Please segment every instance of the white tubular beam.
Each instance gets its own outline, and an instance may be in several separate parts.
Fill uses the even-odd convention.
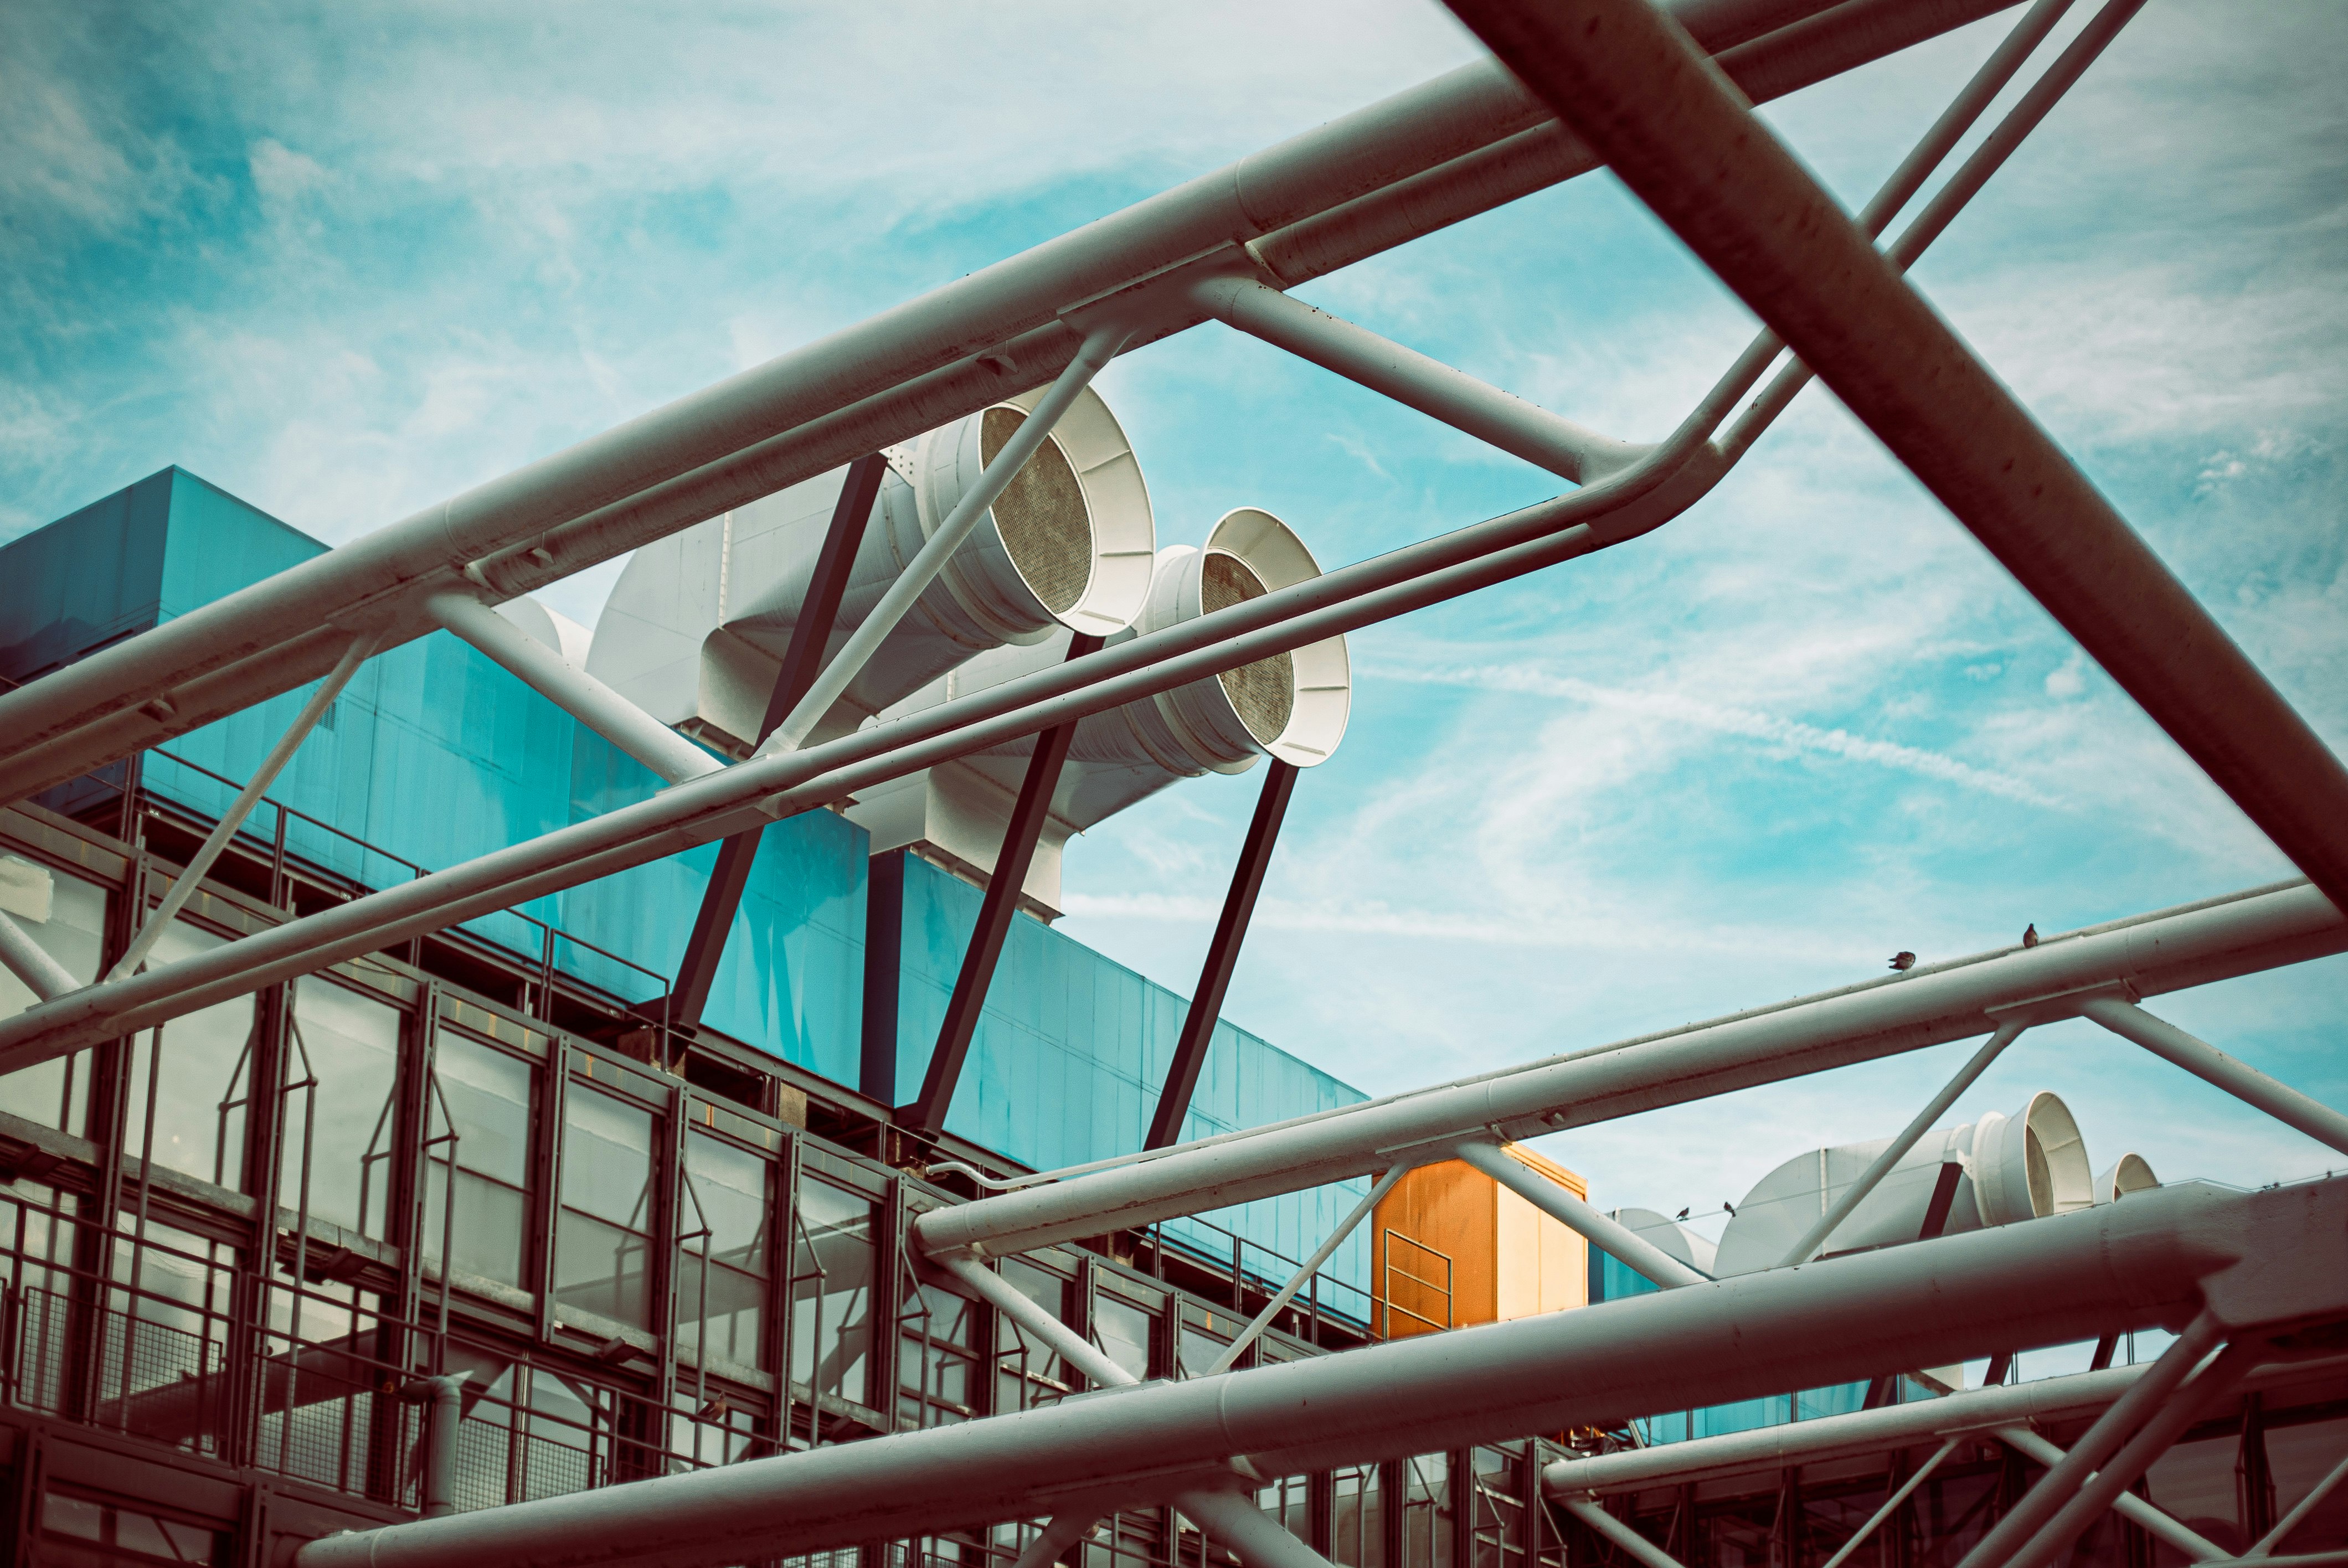
[[[1839,1568],[1941,1464],[1962,1441],[1962,1438],[1953,1437],[1947,1440],[1889,1497],[1884,1504],[1823,1564],[1821,1568]]]
[[[2178,1407],[2178,1390],[2227,1339],[2227,1326],[2205,1308],[2137,1379],[2083,1433],[2065,1457],[2048,1469],[1965,1555],[1959,1568],[1998,1568],[2026,1556],[2041,1532],[2071,1508],[2097,1474],[2146,1431],[2155,1429]]]
[[[1058,316],[1224,246],[1277,241],[1279,281],[1292,286],[1592,169],[1595,164],[1504,69],[1480,61],[1293,138],[582,443],[0,697],[0,728],[17,746],[0,764],[0,801],[17,799],[321,675],[347,635],[328,629],[364,620],[393,646],[430,629],[421,600],[464,584],[467,566],[481,566],[499,594],[523,593],[1050,379],[1077,344]],[[1892,10],[1770,0],[1684,5],[1684,22],[1757,102],[1775,97],[2004,8],[2009,0],[1923,0]],[[1195,323],[1168,320],[1150,328],[1153,338]]]
[[[966,1256],[932,1260],[1007,1317],[1048,1344],[1098,1389],[1130,1388],[1139,1383],[1135,1376],[989,1268]],[[1264,1514],[1251,1499],[1215,1485],[1179,1492],[1173,1500],[1184,1512],[1231,1544],[1249,1568],[1329,1568],[1327,1562]]]
[[[2191,1562],[2199,1563],[2224,1559],[2229,1553],[2133,1492],[2122,1491],[2113,1501],[2113,1510],[2185,1553]],[[1997,1438],[2024,1455],[2049,1468],[2065,1459],[2066,1451],[2027,1426],[2014,1425],[1996,1429]]]
[[[2302,884],[2096,928],[1991,955],[1915,970],[1696,1026],[1560,1055],[1542,1062],[1169,1149],[1124,1165],[923,1214],[915,1223],[915,1240],[927,1251],[977,1247],[996,1255],[1366,1173],[1426,1146],[1491,1133],[1514,1139],[1582,1125],[1978,1034],[1992,1010],[2028,1001],[2059,1014],[2064,995],[2124,980],[2147,995],[2348,946],[2348,926],[2322,896]]]
[[[1544,1469],[1543,1484],[1560,1494],[1599,1495],[1676,1485],[1864,1456],[1957,1435],[1988,1435],[2000,1427],[2090,1420],[2127,1389],[2151,1363],[1957,1392],[1948,1396],[1588,1458],[1555,1461]],[[2245,1384],[2250,1389],[2276,1386],[2307,1374],[2309,1363],[2285,1363],[2262,1368]]]
[[[1206,1375],[1212,1376],[1229,1370],[1251,1342],[1256,1339],[1341,1245],[1394,1187],[1410,1167],[1397,1163],[1383,1174],[1354,1209],[1337,1224],[1317,1250],[1301,1265],[1290,1279],[1222,1353]]]
[[[1178,1495],[1175,1501],[1179,1510],[1232,1548],[1247,1568],[1332,1568],[1323,1557],[1269,1516],[1251,1498],[1232,1491],[1201,1488]]]
[[[199,848],[105,979],[110,982],[135,972],[194,893],[248,815],[373,649],[375,639],[362,636],[350,641],[332,671],[319,684]]]
[[[470,591],[450,591],[431,596],[425,608],[431,620],[483,653],[674,785],[719,770],[725,764],[654,718],[598,679],[563,661],[559,653],[529,635]]]
[[[1560,1506],[1651,1568],[1685,1568],[1680,1561],[1647,1539],[1624,1522],[1616,1519],[1601,1505],[1586,1499],[1566,1498],[1558,1500]]]
[[[2133,1005],[2112,997],[2088,1000],[2081,1011],[2097,1024],[2221,1089],[2282,1122],[2342,1153],[2348,1153],[2348,1117]]]
[[[1128,328],[1095,330],[1043,398],[1033,408],[838,652],[828,662],[796,708],[757,750],[760,757],[796,750],[906,615],[1092,380],[1113,359],[1132,333]]]
[[[1041,1409],[310,1542],[299,1551],[296,1568],[567,1568],[625,1561],[654,1568],[710,1568],[769,1553],[778,1539],[802,1553],[1063,1512],[1074,1498],[1103,1511],[1166,1501],[1209,1485],[1235,1460],[1263,1477],[1485,1442],[1601,1420],[1865,1377],[1884,1367],[1946,1364],[2015,1343],[2062,1343],[2135,1326],[2186,1322],[2207,1303],[2246,1334],[2348,1316],[2348,1178],[2247,1194],[2184,1183],[2075,1213],[1633,1298],[1201,1378],[1102,1389]]]
[[[1052,1568],[1070,1551],[1088,1537],[1097,1521],[1087,1509],[1054,1515],[1034,1542],[1030,1542],[1016,1560],[1013,1568]]]
[[[1637,460],[1648,448],[1601,435],[1248,277],[1221,277],[1204,282],[1192,292],[1200,306],[1228,324],[1575,483],[1613,473]]]
[[[2312,1487],[2270,1531],[2244,1554],[2245,1561],[2270,1557],[2273,1551],[2323,1499],[2344,1479],[2348,1479],[2348,1456],[2344,1458]]]
[[[1705,1283],[1708,1276],[1677,1259],[1510,1156],[1495,1143],[1471,1139],[1455,1146],[1455,1157],[1498,1183],[1664,1289]]]
[[[932,1262],[1000,1312],[1040,1337],[1097,1388],[1130,1386],[1139,1380],[1099,1348],[983,1264],[966,1255],[933,1258]]]
[[[53,999],[78,989],[81,983],[28,935],[11,915],[0,911],[0,960],[40,999]]]
[[[2001,1024],[1980,1049],[1927,1103],[1902,1132],[1784,1257],[1777,1266],[1794,1266],[1807,1261],[1934,1123],[2023,1031],[2026,1025],[2018,1021]]]

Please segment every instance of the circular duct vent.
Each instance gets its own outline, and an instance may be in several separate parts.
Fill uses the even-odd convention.
[[[1095,557],[1092,524],[1082,484],[1056,437],[1047,437],[994,502],[992,512],[1004,548],[1025,584],[1055,616],[1065,615],[1081,601],[1092,578]],[[1027,416],[1017,409],[998,405],[983,412],[980,435],[981,464],[991,463]]]
[[[1279,739],[1292,719],[1295,700],[1293,661],[1290,653],[1283,651],[1220,674],[1217,678],[1239,718],[1256,741],[1267,746]],[[1210,549],[1201,566],[1201,611],[1209,614],[1262,595],[1267,591],[1264,582],[1236,556]]]

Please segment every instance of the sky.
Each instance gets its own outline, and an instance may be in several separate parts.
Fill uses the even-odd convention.
[[[327,541],[338,543],[1478,53],[1445,11],[1419,2],[903,6],[22,4],[0,15],[0,539],[175,462]],[[1354,635],[1353,724],[1338,755],[1302,778],[1226,1015],[1368,1091],[1391,1091],[1865,979],[1902,948],[1933,961],[2290,876],[2284,860],[1828,395],[1813,387],[1714,496],[1647,539]],[[2348,742],[2348,181],[2347,9],[2327,0],[2154,0],[1916,271],[1917,283],[2333,746]],[[1743,347],[1756,323],[1633,200],[1602,174],[1538,195],[1307,286],[1301,296],[1585,424],[1632,440],[1661,436]],[[1271,508],[1334,566],[1547,497],[1557,481],[1263,345],[1209,326],[1128,356],[1100,381],[1145,464],[1162,543],[1196,542],[1232,506]],[[1719,1214],[1779,1162],[1818,1145],[1890,1135],[1972,1048],[1959,1044],[1550,1139],[1601,1203]],[[1952,1122],[2060,1092],[2100,1166],[2133,1149],[2161,1173],[2248,1185],[2320,1173],[2339,1157],[2083,1022],[2031,1032],[1958,1104]],[[1070,845],[1065,930],[1188,995],[1261,775],[1186,783]],[[1993,46],[2010,13],[1769,107],[1765,118],[1855,208]],[[2348,1104],[2348,958],[2161,998],[2156,1010],[2302,1089]],[[592,625],[616,562],[543,596]]]

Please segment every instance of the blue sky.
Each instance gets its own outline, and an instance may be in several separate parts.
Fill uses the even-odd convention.
[[[1475,54],[1448,15],[1430,5],[909,7],[77,6],[39,0],[0,12],[0,538],[174,462],[336,542]],[[2282,860],[1832,400],[1814,388],[1715,497],[1643,543],[1356,636],[1354,725],[1338,759],[1303,779],[1230,1013],[1367,1090],[1396,1089],[1866,977],[1898,947],[1946,957],[2285,876]],[[2348,366],[2348,106],[2331,70],[2348,37],[2339,5],[2156,0],[1918,271],[1919,282],[2335,746],[2348,736],[2348,584],[2342,572]],[[1744,343],[1751,318],[1601,176],[1537,197],[1311,286],[1305,297],[1602,430],[1659,436]],[[1148,468],[1163,542],[1195,541],[1232,505],[1278,511],[1334,565],[1547,496],[1541,476],[1261,345],[1205,328],[1121,361],[1103,380]],[[1966,1048],[1953,1047],[1556,1140],[1603,1201],[1715,1209],[1793,1153],[1892,1132]],[[1960,1116],[2056,1089],[2079,1114],[2098,1164],[2135,1148],[2164,1173],[2251,1184],[2323,1170],[2326,1152],[2082,1024],[2030,1036],[1960,1105]],[[1070,932],[1187,992],[1256,785],[1251,776],[1173,790],[1070,846]],[[1992,46],[1994,20],[1775,106],[1768,118],[1854,205]],[[2165,999],[2159,1010],[2312,1092],[2347,1102],[2345,959]],[[610,568],[548,597],[592,624]]]

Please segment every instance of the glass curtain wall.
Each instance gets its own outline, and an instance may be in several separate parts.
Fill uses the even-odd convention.
[[[283,1126],[278,1198],[283,1206],[376,1239],[388,1240],[386,1226],[396,1136],[395,1110],[403,1019],[396,1007],[317,976],[304,976],[294,983],[283,1072]]]
[[[995,1315],[996,1409],[1004,1413],[1051,1404],[1074,1389],[1071,1374],[1047,1343],[1004,1314]],[[999,1266],[1003,1279],[1053,1317],[1067,1321],[1073,1282],[1025,1260],[1014,1257],[1003,1259]]]
[[[793,1248],[790,1378],[816,1393],[870,1406],[868,1386],[871,1347],[876,1205],[870,1198],[809,1174],[800,1182]]]
[[[52,958],[85,985],[98,979],[105,929],[108,891],[98,885],[47,868],[15,856],[0,854],[0,907]],[[0,1077],[0,1111],[79,1136],[87,1130],[90,1051],[86,1050]],[[13,972],[0,966],[0,1017],[12,1016],[32,1006],[37,999]]]
[[[653,1255],[654,1112],[575,1082],[565,1098],[561,1209],[557,1230],[554,1286],[558,1302],[631,1327],[652,1327],[649,1278]]]
[[[136,1036],[124,1121],[128,1153],[179,1173],[242,1192],[258,1009],[254,997],[246,994],[188,1014]],[[217,948],[228,939],[177,919],[154,947],[146,967],[158,968]]]
[[[705,1345],[710,1358],[750,1368],[763,1367],[770,1259],[770,1217],[779,1198],[771,1193],[774,1162],[747,1149],[696,1131],[687,1132],[679,1203],[675,1334],[680,1348],[699,1356]]]
[[[438,1031],[427,1103],[427,1192],[420,1225],[425,1261],[436,1272],[449,1255],[451,1270],[517,1287],[523,1280],[533,1117],[540,1070],[532,1063],[448,1029]]]

